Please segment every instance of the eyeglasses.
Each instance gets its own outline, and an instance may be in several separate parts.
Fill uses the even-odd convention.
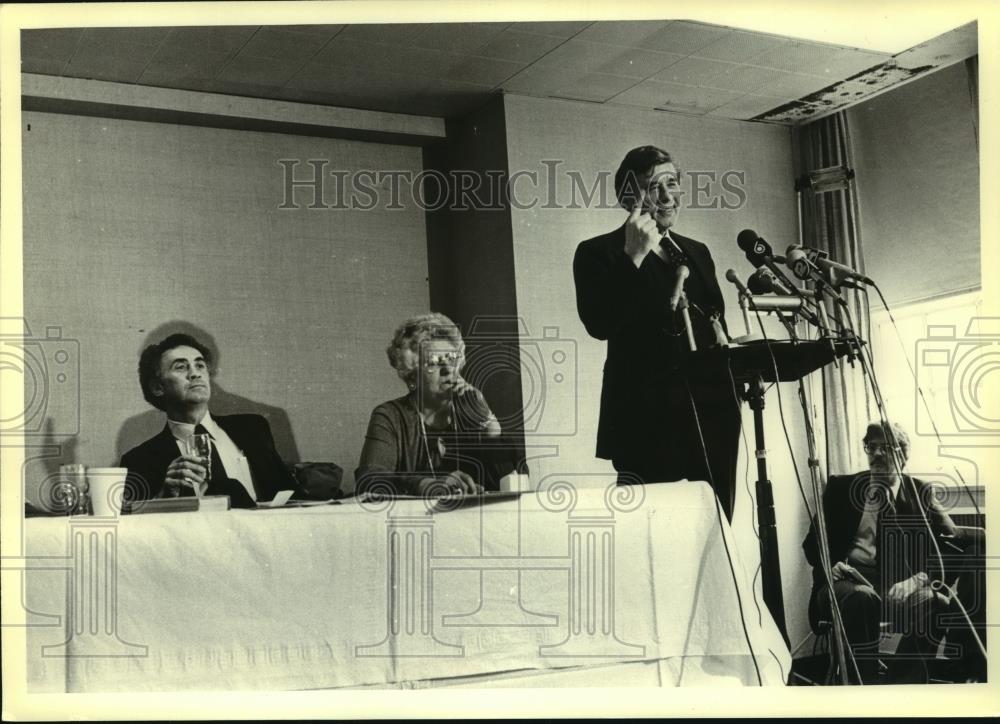
[[[864,451],[868,454],[886,454],[890,452],[901,452],[901,447],[897,446],[893,447],[885,443],[879,443],[865,442],[863,445]]]
[[[422,361],[422,365],[427,368],[457,367],[464,358],[462,354],[455,352],[447,352],[443,353],[433,353],[425,355]]]

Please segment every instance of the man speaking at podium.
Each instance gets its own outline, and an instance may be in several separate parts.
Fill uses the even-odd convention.
[[[675,310],[681,288],[686,295],[694,340],[699,351],[717,344],[720,334],[712,323],[716,318],[724,328],[724,302],[708,246],[672,231],[680,213],[680,173],[668,152],[651,145],[629,150],[615,175],[615,189],[619,204],[629,213],[621,227],[579,243],[573,262],[578,313],[590,336],[607,342],[596,456],[611,460],[619,474],[619,484],[702,479],[711,482],[727,518],[732,518],[741,406],[730,377],[724,372],[716,379],[688,378],[678,367],[690,350],[682,316]]]

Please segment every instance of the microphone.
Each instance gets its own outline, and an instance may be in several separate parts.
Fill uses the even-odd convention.
[[[783,296],[752,296],[749,301],[751,306],[758,311],[783,311],[809,313],[809,311],[805,304],[805,300],[797,297]]]
[[[683,291],[683,286],[686,279],[691,272],[686,264],[681,264],[676,267],[674,285],[672,293],[669,299],[669,303],[671,311],[676,311]]]
[[[783,257],[775,256],[769,243],[757,235],[753,230],[745,229],[738,234],[737,241],[738,246],[745,252],[745,256],[755,268],[766,267],[794,294],[799,295],[801,291],[774,262],[784,263],[787,261]]]
[[[835,288],[826,278],[809,258],[805,251],[797,245],[790,245],[786,253],[786,263],[792,270],[795,276],[803,280],[812,280],[829,292],[832,298],[842,304],[846,304]]]
[[[750,276],[747,282],[747,286],[753,294],[776,294],[784,296],[789,296],[793,294],[790,290],[786,288],[774,274],[770,270],[765,267],[760,267]]]
[[[740,279],[735,271],[731,268],[726,271],[725,278],[736,286],[741,295],[745,296],[749,296],[750,292]]]
[[[739,293],[738,298],[746,332],[745,338],[751,337],[751,330],[748,312],[748,298],[751,296],[749,291],[739,278],[735,271],[731,268],[726,271],[725,278],[737,287]]]
[[[793,249],[802,250],[808,259],[820,270],[824,273],[830,284],[836,288],[840,287],[844,281],[850,280],[869,285],[875,285],[870,278],[846,265],[829,259],[826,252],[797,245],[791,245],[786,253],[787,257]]]

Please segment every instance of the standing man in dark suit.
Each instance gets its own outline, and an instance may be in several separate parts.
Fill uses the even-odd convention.
[[[280,489],[296,489],[295,481],[276,451],[269,425],[262,416],[249,414],[213,417],[209,412],[211,355],[208,348],[189,335],[175,334],[143,350],[139,365],[140,384],[146,401],[167,414],[166,426],[159,434],[124,454],[120,465],[129,469],[125,498],[126,503],[156,498],[201,495],[229,495],[232,507],[253,508],[257,501],[271,500]],[[211,462],[188,453],[188,442],[194,434],[207,432],[213,438]],[[206,483],[207,463],[211,465],[210,481]]]
[[[926,483],[903,473],[909,452],[909,438],[898,424],[869,423],[863,442],[870,470],[845,476],[830,476],[823,497],[834,593],[842,616],[846,637],[854,652],[863,681],[870,684],[878,678],[878,645],[883,621],[904,636],[897,652],[910,654],[910,660],[895,673],[896,681],[920,682],[926,680],[926,662],[935,657],[940,635],[933,615],[945,598],[933,590],[931,582],[945,578],[941,565],[967,544]],[[815,631],[820,620],[831,621],[830,605],[814,522],[803,545],[808,562],[813,566],[813,586],[809,606],[809,622]],[[938,559],[932,533],[943,556]]]
[[[686,479],[710,481],[728,518],[732,519],[741,404],[728,374],[716,379],[692,378],[680,368],[689,347],[679,313],[670,307],[685,266],[689,273],[682,285],[689,301],[694,339],[699,350],[718,343],[716,322],[724,330],[724,303],[708,246],[672,231],[680,212],[680,174],[669,153],[652,145],[629,150],[615,176],[616,198],[629,215],[620,228],[579,243],[573,263],[578,313],[590,336],[607,342],[596,456],[613,461],[621,484],[633,482],[653,483]]]

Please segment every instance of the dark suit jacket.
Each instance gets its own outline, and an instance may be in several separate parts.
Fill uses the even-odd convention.
[[[964,543],[947,512],[942,509],[925,482],[905,475],[895,502],[894,511],[883,515],[881,529],[891,524],[893,528],[876,543],[876,555],[880,566],[891,560],[892,571],[909,571],[899,575],[899,581],[921,571],[936,579],[942,575],[930,541],[919,541],[926,533],[918,504],[914,499],[914,489],[925,510],[928,521],[936,536],[945,535],[955,536],[958,544]],[[864,502],[871,483],[871,475],[867,471],[851,475],[830,477],[823,495],[823,503],[826,520],[831,564],[845,560],[852,547],[864,507]],[[813,567],[813,586],[810,603],[810,619],[814,619],[816,598],[825,586],[825,575],[820,561],[815,518],[803,543],[806,558]],[[942,548],[942,554],[947,555],[948,551]],[[879,585],[879,581],[870,581],[875,585]]]
[[[252,472],[259,501],[271,500],[279,490],[297,489],[295,481],[276,451],[271,431],[266,419],[258,415],[244,414],[212,417],[246,455]],[[129,471],[126,486],[126,502],[134,502],[158,497],[163,489],[167,467],[181,453],[167,425],[160,433],[124,454],[120,465]],[[214,474],[205,494],[212,495],[229,495],[232,507],[254,507],[253,501],[239,482],[229,479],[219,480]],[[193,490],[182,490],[181,495],[193,495]]]
[[[632,420],[636,429],[649,429],[644,420],[640,428],[635,416],[636,403],[649,393],[649,386],[661,386],[664,371],[679,360],[686,349],[684,337],[669,336],[678,332],[667,304],[672,288],[672,277],[664,261],[649,253],[638,270],[625,253],[625,225],[613,231],[581,242],[576,251],[573,265],[578,313],[588,333],[594,338],[608,341],[601,400],[597,445],[597,457],[614,460],[620,441],[636,432],[625,428]],[[699,308],[690,312],[698,350],[714,345],[715,338],[706,315],[716,312],[724,315],[724,301],[716,277],[715,267],[707,245],[671,231],[670,235],[690,259],[691,275],[684,286],[690,302]],[[725,394],[732,399],[727,380]]]

